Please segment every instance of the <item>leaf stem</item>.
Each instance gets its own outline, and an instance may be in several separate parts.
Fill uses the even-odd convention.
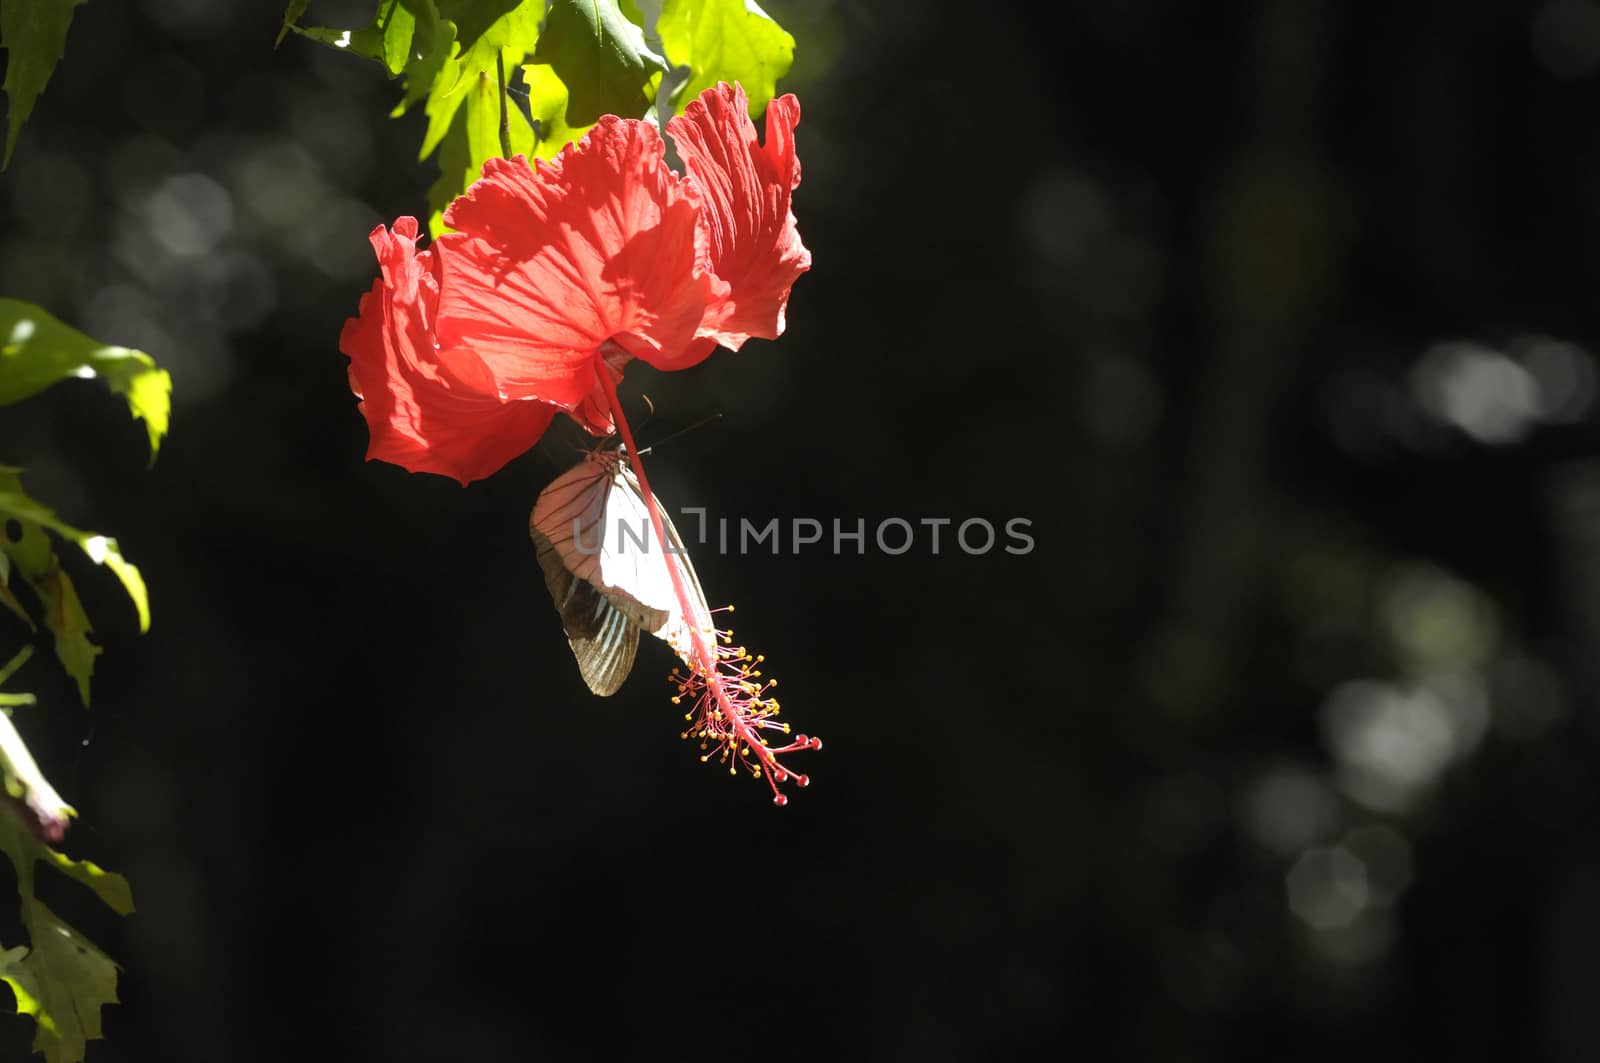
[[[33,645],[25,645],[10,661],[0,668],[0,685],[4,684],[31,656],[34,651]]]
[[[500,102],[500,114],[499,133],[502,158],[509,160],[513,155],[510,137],[508,92],[503,52],[497,51],[496,57]]]

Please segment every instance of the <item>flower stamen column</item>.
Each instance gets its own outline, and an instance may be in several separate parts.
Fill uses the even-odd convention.
[[[801,789],[809,785],[809,776],[791,771],[778,761],[780,755],[805,750],[821,750],[822,740],[799,733],[783,747],[768,746],[762,731],[790,734],[789,725],[776,720],[780,705],[772,694],[777,680],[764,680],[758,667],[763,658],[731,643],[731,633],[703,630],[691,622],[687,625],[690,641],[685,658],[690,670],[686,676],[674,675],[679,688],[673,702],[680,703],[684,697],[694,697],[696,708],[687,716],[693,726],[682,737],[702,739],[703,762],[716,755],[735,773],[741,764],[758,778],[765,777],[774,794],[774,804],[785,806],[788,798],[777,787],[792,778]],[[656,541],[669,561],[667,566],[682,615],[689,619],[698,614],[684,581],[680,565],[673,563],[663,520],[603,354],[596,353],[595,369],[643,497]]]

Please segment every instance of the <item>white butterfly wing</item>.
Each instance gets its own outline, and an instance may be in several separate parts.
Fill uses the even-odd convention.
[[[618,463],[612,474],[604,519],[610,538],[600,553],[600,574],[602,587],[624,591],[646,609],[663,613],[658,623],[641,619],[640,625],[669,644],[685,660],[691,652],[691,627],[712,638],[713,624],[708,605],[684,544],[658,496],[657,505],[667,539],[666,551],[655,539],[643,493],[628,465]],[[685,617],[673,581],[672,568],[676,568],[693,612]]]
[[[631,669],[641,627],[667,642],[686,660],[692,648],[691,627],[697,627],[711,637],[712,621],[700,585],[681,540],[659,500],[657,504],[671,550],[664,552],[655,538],[642,493],[630,469],[613,453],[596,451],[552,482],[539,496],[530,519],[530,530],[544,576],[584,679],[594,693],[605,696],[615,692]],[[693,611],[686,619],[678,602],[669,566],[676,566]]]

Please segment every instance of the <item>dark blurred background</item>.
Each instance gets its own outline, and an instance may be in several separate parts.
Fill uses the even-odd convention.
[[[827,747],[796,761],[814,783],[780,812],[763,785],[698,763],[664,681],[671,655],[651,644],[619,696],[595,700],[579,681],[524,530],[534,496],[584,442],[570,424],[496,476],[469,488],[371,463],[336,337],[375,273],[366,231],[422,210],[421,115],[387,120],[398,90],[377,67],[294,38],[273,50],[281,4],[97,0],[78,10],[66,55],[0,183],[0,293],[38,302],[99,338],[148,349],[175,377],[173,434],[148,472],[140,427],[94,385],[62,386],[3,415],[0,454],[72,522],[116,535],[151,584],[155,627],[143,638],[108,574],[75,569],[104,646],[89,712],[43,654],[18,679],[48,703],[22,721],[47,772],[82,813],[67,848],[129,874],[140,911],[120,922],[69,882],[46,882],[47,899],[125,967],[94,1061],[745,1058],[1259,1060],[1600,1059],[1600,412],[1595,409],[1600,280],[1600,5],[1584,0],[1345,4],[1329,1],[1063,3],[1041,16],[995,4],[771,2],[765,5],[799,40],[791,88],[804,102],[796,212],[816,265],[794,288],[787,335],[669,377],[635,364],[624,388],[646,440],[721,412],[651,458],[658,493],[717,519],[866,521],[866,553],[697,554],[702,582],[782,682],[786,715]],[[885,555],[870,529],[891,518],[1031,519],[1032,554],[912,551]],[[0,1058],[25,1056],[32,1023],[0,1022]],[[318,2],[311,21],[355,21],[370,5]]]

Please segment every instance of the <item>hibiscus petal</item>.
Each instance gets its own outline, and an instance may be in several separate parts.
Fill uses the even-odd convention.
[[[709,310],[698,334],[735,349],[752,336],[774,340],[785,328],[785,308],[793,281],[810,267],[811,255],[800,240],[791,206],[791,193],[800,181],[800,164],[795,152],[794,131],[800,117],[799,101],[791,94],[772,100],[766,110],[766,145],[759,144],[742,86],[720,83],[686,105],[684,114],[667,123],[688,177],[702,193],[709,269],[731,287],[729,295]]]
[[[381,265],[381,277],[359,303],[358,316],[347,322],[340,336],[340,350],[350,357],[350,382],[371,432],[367,458],[388,461],[412,471],[444,474],[465,483],[488,476],[534,444],[555,416],[556,408],[536,401],[501,402],[487,373],[475,359],[452,352],[440,356],[432,331],[439,296],[437,255],[415,250],[418,226],[414,218],[400,218],[392,232],[379,225],[369,236]]]
[[[591,429],[609,430],[609,417],[597,424],[606,408],[595,373],[595,354],[608,339],[629,354],[660,365],[690,346],[707,305],[726,290],[702,268],[704,236],[698,228],[699,203],[691,187],[666,168],[660,135],[648,123],[606,116],[576,145],[530,169],[524,158],[485,161],[484,176],[446,210],[445,223],[458,231],[439,238],[444,270],[438,330],[441,347],[469,351],[481,360],[504,399],[535,398],[576,412]]]

